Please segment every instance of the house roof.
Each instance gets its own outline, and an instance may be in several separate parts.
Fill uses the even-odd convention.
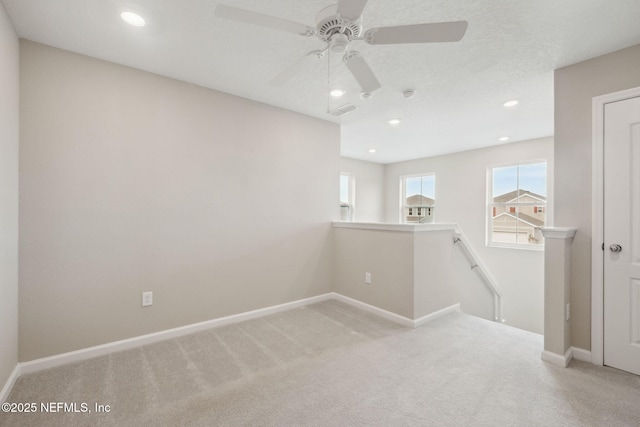
[[[528,195],[534,198],[536,198],[542,201],[546,201],[546,196],[543,196],[524,189],[519,189],[494,197],[493,200],[496,203],[507,203],[517,199],[524,196]]]
[[[495,219],[502,216],[508,216],[518,221],[523,222],[531,226],[536,227],[542,227],[545,225],[544,221],[538,219],[526,214],[522,213],[518,213],[517,216],[511,213],[507,212],[503,212],[493,217]]]
[[[434,199],[428,198],[428,197],[416,194],[411,196],[407,197],[406,202],[406,206],[414,207],[427,206],[434,206],[435,202]]]

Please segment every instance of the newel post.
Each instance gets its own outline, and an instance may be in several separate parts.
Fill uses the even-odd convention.
[[[571,247],[577,229],[565,227],[546,227],[541,229],[545,240],[544,275],[544,350],[541,356],[543,360],[563,367],[567,367],[572,358],[571,345],[570,323]]]

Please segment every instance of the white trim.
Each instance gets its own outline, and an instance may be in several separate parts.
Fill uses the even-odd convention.
[[[368,312],[372,313],[406,327],[415,328],[441,317],[454,312],[461,312],[459,303],[449,306],[426,315],[418,319],[413,320],[406,317],[380,308],[363,302],[343,295],[335,292],[331,295],[337,300],[361,309]]]
[[[580,361],[587,362],[592,362],[591,351],[575,347],[571,347],[572,353],[572,358],[573,358]]]
[[[592,227],[591,234],[592,238],[591,247],[591,335],[591,362],[596,365],[604,365],[604,276],[603,253],[601,246],[604,241],[604,231],[603,227],[604,215],[604,185],[604,109],[606,104],[640,96],[640,87],[595,97],[592,101]]]
[[[576,233],[577,228],[569,227],[542,227],[541,230],[542,234],[545,239],[573,239]]]
[[[19,362],[10,375],[5,384],[0,392],[0,403],[6,402],[9,396],[14,385],[21,374],[21,368]]]
[[[568,366],[572,358],[572,348],[570,347],[563,356],[546,350],[541,353],[541,358],[543,361],[551,363],[551,364],[565,368]]]
[[[444,231],[450,231],[459,232],[459,228],[457,224],[453,223],[439,223],[421,224],[417,225],[402,223],[404,224],[390,223],[376,223],[354,222],[333,222],[333,228],[365,229],[370,230],[392,231],[403,232],[421,232]]]
[[[423,325],[444,316],[452,313],[461,311],[460,307],[460,303],[457,303],[426,315],[420,318],[413,320],[413,327],[415,328]]]
[[[332,292],[317,296],[278,305],[197,323],[118,341],[30,361],[20,363],[20,374],[25,374],[84,360],[157,342],[190,334],[197,332],[257,318],[327,300],[332,299]]]
[[[564,356],[548,351],[543,351],[541,354],[541,358],[542,360],[561,367],[567,368],[572,359],[574,359],[585,362],[592,362],[592,353],[587,350],[575,347],[569,347]]]
[[[377,315],[386,319],[407,327],[414,328],[414,321],[408,318],[403,316],[377,307],[360,301],[335,292],[331,295],[337,300]]]

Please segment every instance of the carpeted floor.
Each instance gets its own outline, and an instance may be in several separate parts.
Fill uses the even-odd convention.
[[[542,336],[463,314],[452,314],[415,329],[407,329],[334,300],[306,307],[41,372],[23,376],[17,381],[8,402],[37,403],[38,413],[0,414],[0,426],[94,426],[98,425],[221,426],[640,426],[640,377],[612,369],[574,361],[567,370],[540,361]],[[42,413],[40,402],[75,403],[80,411],[86,402],[87,413]],[[110,413],[95,413],[95,404],[110,405]]]

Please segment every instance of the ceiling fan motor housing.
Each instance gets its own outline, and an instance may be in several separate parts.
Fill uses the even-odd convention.
[[[333,35],[338,34],[342,34],[346,36],[349,41],[359,37],[362,32],[361,20],[354,21],[344,18],[337,13],[337,9],[338,5],[332,5],[320,11],[316,18],[316,29],[318,37],[328,43]]]

